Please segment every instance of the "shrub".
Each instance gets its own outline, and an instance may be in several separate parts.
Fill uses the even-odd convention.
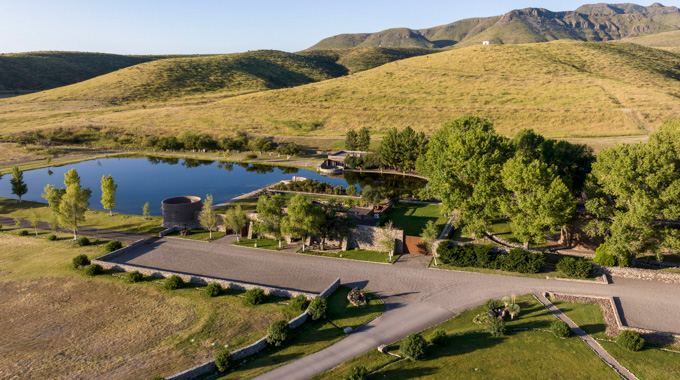
[[[90,245],[90,240],[86,237],[83,236],[83,237],[78,238],[76,241],[76,245],[80,247],[86,246]]]
[[[290,329],[287,322],[284,320],[279,320],[274,322],[269,326],[268,331],[267,342],[275,346],[281,346],[288,338],[290,334]]]
[[[306,310],[309,304],[309,302],[307,298],[303,295],[297,295],[299,296],[292,297],[290,302],[290,306],[293,310],[301,312]]]
[[[211,283],[206,286],[205,291],[206,296],[211,297],[215,297],[219,295],[222,291],[222,288],[220,284],[216,282]]]
[[[346,373],[344,376],[344,380],[364,380],[366,377],[368,373],[367,369],[363,366],[352,366]]]
[[[410,333],[402,342],[400,348],[401,353],[407,358],[413,361],[415,361],[423,358],[425,353],[426,343],[425,339],[421,335],[417,333]]]
[[[128,274],[128,279],[129,281],[134,283],[136,282],[140,282],[143,280],[143,276],[140,272],[135,270],[129,273]]]
[[[444,330],[440,329],[439,329],[434,331],[434,332],[430,338],[430,343],[431,343],[438,346],[445,346],[447,343],[448,337]]]
[[[490,334],[495,337],[500,337],[504,335],[506,331],[506,327],[505,323],[502,319],[498,318],[491,318],[487,326],[487,329]]]
[[[521,249],[515,248],[510,251],[501,261],[501,269],[508,271],[523,273],[538,273],[544,264],[545,262],[545,257],[543,253],[535,254]]]
[[[181,277],[180,277],[176,275],[173,275],[165,279],[165,288],[168,290],[173,290],[181,288],[184,284],[184,282]]]
[[[314,320],[317,320],[326,316],[327,311],[328,307],[326,299],[319,297],[315,297],[310,303],[308,309],[309,316]]]
[[[571,332],[571,330],[568,325],[564,322],[560,320],[556,320],[551,323],[551,330],[552,332],[556,337],[563,338],[570,336]]]
[[[253,153],[248,153],[250,154],[246,154],[245,158],[248,159],[256,159],[258,157],[257,154]]]
[[[258,305],[263,303],[265,298],[265,295],[263,289],[259,288],[253,288],[248,290],[244,293],[245,298],[244,302],[248,305]]]
[[[85,266],[90,264],[90,261],[86,254],[81,254],[76,256],[72,259],[72,261],[73,267],[77,269]]]
[[[109,253],[119,249],[123,247],[122,243],[117,240],[113,240],[108,242],[104,245],[104,252]]]
[[[557,270],[564,275],[571,278],[587,278],[590,274],[594,267],[592,263],[583,259],[579,258],[579,259],[571,257],[563,257],[557,264]]]
[[[19,231],[18,235],[21,236],[28,236],[29,234],[27,230],[22,230],[20,231]]]
[[[617,261],[615,256],[611,254],[607,251],[607,245],[608,244],[604,243],[597,247],[595,256],[593,260],[594,262],[604,266],[617,266]]]
[[[95,276],[99,274],[103,273],[103,268],[98,264],[90,264],[85,267],[85,269],[84,273],[89,276]]]
[[[497,259],[498,253],[493,251],[491,247],[482,245],[478,245],[476,246],[472,246],[475,252],[476,260],[476,266],[481,268],[497,269]]]
[[[637,351],[641,350],[644,346],[645,342],[643,338],[637,332],[629,330],[623,330],[619,335],[616,341],[618,345],[630,351]]]
[[[47,236],[47,240],[52,241],[53,241],[57,240],[57,236],[55,234],[51,234]]]
[[[222,349],[216,354],[215,359],[215,364],[219,372],[224,372],[229,369],[232,364],[232,358],[231,354],[228,349]]]

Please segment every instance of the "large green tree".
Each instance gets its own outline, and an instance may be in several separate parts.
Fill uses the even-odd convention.
[[[400,136],[398,130],[392,127],[384,137],[381,143],[380,153],[380,157],[383,164],[388,167],[392,167],[398,170],[400,166],[402,158],[401,155],[401,151]]]
[[[351,129],[347,131],[344,144],[346,150],[354,151],[357,150],[358,144],[358,136],[357,132],[353,129]]]
[[[11,185],[13,194],[19,196],[19,202],[21,202],[22,198],[27,192],[27,186],[23,179],[23,172],[19,170],[17,166],[12,167],[12,176],[10,180]]]
[[[357,137],[356,144],[356,148],[361,151],[368,151],[370,147],[370,142],[371,140],[369,128],[363,127],[359,130]]]
[[[461,217],[457,224],[464,223],[464,231],[473,235],[484,232],[492,220],[500,215],[499,202],[503,195],[504,191],[500,173],[504,163],[511,156],[512,150],[506,138],[496,134],[490,121],[473,116],[465,116],[449,122],[436,132],[429,142],[427,152],[418,160],[417,171],[430,179],[423,195],[434,197],[442,200],[444,211],[450,213],[458,211]]]
[[[327,240],[336,240],[340,241],[347,237],[354,226],[353,220],[337,212],[339,205],[331,203],[322,206],[323,218],[318,218],[321,223],[318,228],[318,232],[320,239],[320,247],[322,251],[325,249],[325,244]]]
[[[515,236],[528,248],[529,242],[540,243],[545,242],[545,233],[563,226],[573,218],[575,211],[575,203],[570,191],[557,174],[554,168],[538,159],[531,160],[521,155],[508,160],[504,165],[502,171],[502,180],[506,193],[501,202],[501,209],[504,215],[510,219],[511,228]]]
[[[110,216],[112,216],[112,208],[116,206],[115,197],[117,186],[114,182],[114,178],[111,175],[107,176],[103,176],[101,180],[101,188],[102,194],[101,203],[104,208],[110,210]]]
[[[220,223],[220,218],[217,214],[213,207],[213,197],[211,194],[207,194],[204,201],[202,209],[199,215],[198,219],[201,225],[205,228],[209,230],[209,239],[212,240],[212,232],[217,229]]]
[[[302,250],[305,251],[306,247],[305,242],[308,236],[319,232],[319,227],[323,220],[324,215],[321,209],[301,194],[297,194],[291,200],[287,209],[287,215],[283,218],[281,228],[283,234],[292,238],[297,238],[302,239]]]
[[[242,229],[248,224],[248,219],[245,213],[242,209],[240,205],[236,205],[236,206],[228,209],[225,213],[225,217],[224,222],[226,227],[236,233],[237,242],[240,241],[240,236]]]
[[[285,205],[285,197],[281,194],[276,194],[272,196],[263,195],[259,197],[256,210],[257,212],[257,217],[256,228],[260,233],[272,235],[279,241],[279,248],[283,247],[282,246],[281,238],[282,239],[281,227],[282,221],[284,215],[283,208]]]
[[[650,135],[648,142],[631,145],[621,145],[603,150],[598,155],[597,161],[594,165],[587,192],[589,198],[586,203],[586,208],[598,218],[589,225],[589,233],[605,236],[607,252],[619,258],[620,265],[630,264],[632,255],[650,251],[656,253],[661,259],[661,249],[666,248],[680,251],[680,231],[667,225],[663,220],[677,220],[680,216],[680,125],[670,123],[661,127],[659,131]]]
[[[89,200],[92,191],[88,188],[82,188],[80,178],[76,170],[71,168],[65,175],[65,189],[57,189],[50,185],[45,186],[43,197],[48,201],[51,211],[57,214],[62,225],[70,227],[73,231],[74,235],[74,240],[77,240],[78,224],[85,220],[85,213],[89,204]]]

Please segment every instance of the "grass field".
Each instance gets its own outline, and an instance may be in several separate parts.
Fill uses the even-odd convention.
[[[657,350],[648,346],[639,352],[633,352],[623,349],[614,342],[600,341],[601,345],[618,361],[641,379],[668,379],[680,377],[680,353],[674,353]],[[578,325],[592,336],[603,339],[615,339],[605,334],[606,325],[599,305],[571,303],[562,301],[554,300],[553,303]],[[679,347],[673,347],[675,351],[680,351]]]
[[[215,298],[204,297],[201,287],[188,287],[174,291],[166,291],[161,284],[149,280],[134,284],[110,275],[102,275],[92,278],[70,268],[71,258],[83,252],[93,259],[102,253],[99,247],[76,248],[69,241],[49,241],[40,237],[18,237],[13,233],[1,232],[0,240],[0,306],[4,311],[0,322],[0,343],[6,351],[0,359],[0,378],[93,378],[106,375],[122,379],[140,379],[158,375],[167,376],[203,362],[212,357],[216,349],[226,344],[233,348],[244,346],[260,338],[273,320],[292,318],[296,313],[270,299],[264,304],[253,307],[244,306],[241,298],[232,292]]]
[[[388,254],[384,252],[365,250],[360,249],[356,250],[343,251],[338,253],[309,251],[303,252],[298,252],[298,253],[316,256],[331,257],[352,260],[375,262],[386,263],[390,263]],[[394,255],[392,261],[393,262],[397,260],[400,255]]]
[[[492,337],[485,331],[485,325],[476,324],[472,322],[475,315],[486,312],[483,305],[462,313],[448,321],[424,331],[422,335],[428,340],[434,330],[443,329],[448,336],[448,344],[444,347],[428,346],[424,360],[413,362],[406,360],[400,360],[370,375],[368,379],[410,379],[415,378],[450,379],[454,373],[456,378],[514,378],[518,379],[531,378],[562,378],[566,379],[589,378],[618,379],[618,375],[605,364],[584,344],[578,338],[558,339],[549,332],[539,331],[515,331],[511,329],[548,329],[550,324],[555,318],[530,295],[518,297],[517,302],[521,308],[521,313],[516,319],[507,322],[507,326],[510,330],[506,336],[499,338]],[[362,365],[371,370],[390,361],[393,357],[372,351],[339,366],[314,379],[340,379],[352,365]],[[387,347],[390,352],[399,353],[399,343]]]
[[[176,238],[179,238],[192,240],[205,241],[210,241],[210,232],[205,229],[192,229],[189,234],[185,236],[181,236],[178,231],[171,233],[165,236]],[[225,236],[225,233],[220,231],[212,231],[212,241],[219,238]]]
[[[245,247],[253,247],[257,241],[257,247],[254,248],[273,250],[279,250],[279,241],[275,239],[262,238],[258,239],[253,239],[241,238],[239,242],[235,242],[232,244]],[[285,240],[281,240],[282,247],[285,247],[287,244]]]
[[[360,308],[351,305],[346,298],[351,288],[342,286],[328,299],[328,317],[336,326],[325,320],[321,320],[302,326],[302,330],[286,345],[279,348],[270,348],[253,360],[221,378],[228,379],[241,379],[254,377],[295,360],[323,349],[346,337],[341,328],[348,327],[356,328],[370,321],[382,313],[385,307],[378,297],[371,293],[367,293],[368,302],[367,306]]]
[[[444,226],[449,220],[441,214],[441,205],[401,203],[397,203],[388,213],[388,217],[393,223],[395,227],[404,229],[404,235],[416,236],[420,236],[428,221],[433,220],[441,232]]]

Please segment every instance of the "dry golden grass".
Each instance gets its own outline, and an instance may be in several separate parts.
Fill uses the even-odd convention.
[[[69,268],[71,257],[84,252],[92,258],[100,253],[95,247],[74,248],[68,241],[51,242],[39,237],[19,237],[4,231],[0,236],[0,307],[4,311],[0,323],[0,347],[4,348],[0,361],[0,378],[94,378],[102,376],[119,379],[140,379],[158,375],[167,376],[208,360],[217,348],[227,344],[234,348],[248,344],[262,336],[272,321],[291,317],[283,306],[270,303],[253,307],[244,306],[240,298],[228,295],[206,299],[202,292],[193,287],[168,292],[159,284],[147,282],[134,284],[106,275],[90,278]]]

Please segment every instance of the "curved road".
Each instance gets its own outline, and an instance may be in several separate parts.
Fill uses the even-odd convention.
[[[415,267],[406,262],[398,262],[392,265],[325,258],[234,246],[229,244],[233,240],[227,237],[211,243],[169,238],[160,239],[117,258],[113,261],[197,274],[316,292],[321,291],[338,276],[344,285],[361,287],[382,296],[387,309],[380,317],[328,348],[276,369],[260,377],[264,379],[305,379],[332,368],[348,359],[381,345],[393,343],[414,331],[420,331],[445,320],[490,298],[499,298],[506,295],[552,291],[564,293],[618,297],[623,322],[628,325],[680,334],[680,327],[675,316],[680,315],[680,285],[672,285],[655,282],[614,278],[614,283],[608,285],[461,272]]]

